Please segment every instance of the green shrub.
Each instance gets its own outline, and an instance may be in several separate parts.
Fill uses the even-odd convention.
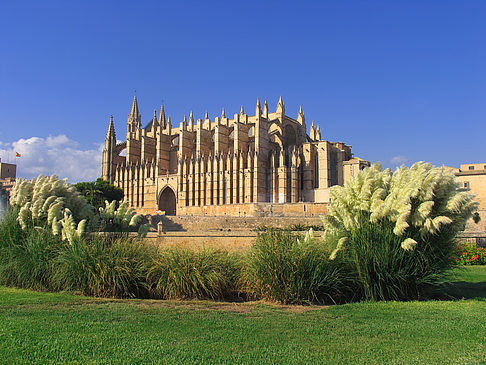
[[[453,264],[458,265],[486,265],[486,248],[477,247],[476,243],[468,242],[463,242],[465,243],[458,244],[453,256],[451,258]]]
[[[344,267],[337,262],[329,260],[330,250],[322,244],[309,237],[303,240],[289,232],[275,231],[260,233],[248,256],[248,261],[246,265],[245,280],[247,286],[256,296],[285,303],[322,302],[336,303],[351,295],[351,279]]]
[[[348,182],[344,187],[336,186],[331,189],[331,199],[330,214],[323,219],[326,230],[325,240],[336,243],[336,248],[331,257],[345,259],[351,263],[365,299],[376,300],[410,299],[417,298],[428,288],[439,284],[451,265],[450,258],[454,248],[454,239],[457,233],[464,228],[465,224],[477,207],[473,199],[473,195],[461,188],[455,181],[453,173],[442,168],[433,168],[430,164],[416,163],[410,168],[402,167],[392,174],[389,169],[382,171],[381,166],[377,164],[360,172],[356,178]]]
[[[169,248],[160,252],[154,264],[148,271],[148,281],[156,296],[164,298],[200,298],[221,299],[230,297],[235,294],[240,269],[238,257],[223,251],[205,248],[198,251],[180,248]]]
[[[144,297],[148,295],[146,280],[147,271],[151,264],[155,253],[155,249],[138,240],[125,238],[115,239],[110,236],[97,236],[87,239],[77,239],[70,243],[64,243],[55,262],[54,283],[56,290],[62,290],[79,291],[86,295],[105,297]]]

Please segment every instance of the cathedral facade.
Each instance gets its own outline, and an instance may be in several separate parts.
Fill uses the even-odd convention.
[[[177,126],[173,126],[170,117],[166,117],[163,106],[157,116],[157,111],[146,126],[142,127],[138,104],[135,96],[128,119],[125,142],[117,143],[113,119],[111,118],[106,136],[102,162],[102,177],[123,189],[127,201],[138,213],[151,214],[162,211],[169,215],[253,215],[263,207],[283,211],[282,206],[304,211],[310,210],[325,212],[325,206],[329,201],[329,188],[334,185],[341,185],[364,167],[369,166],[368,162],[352,156],[351,147],[341,142],[330,142],[322,139],[320,128],[312,122],[308,134],[302,107],[295,118],[287,117],[284,102],[280,96],[275,112],[270,112],[266,100],[263,107],[257,99],[254,116],[247,115],[242,106],[240,112],[231,118],[226,117],[224,109],[221,116],[210,120],[207,112],[204,118],[195,120],[192,113]]]

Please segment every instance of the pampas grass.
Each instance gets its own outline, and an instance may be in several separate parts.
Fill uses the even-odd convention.
[[[147,278],[155,296],[167,299],[180,298],[220,299],[233,297],[238,289],[237,285],[240,272],[240,263],[237,255],[222,251],[206,248],[197,251],[183,248],[167,248],[160,252],[153,265],[148,271]]]
[[[244,280],[248,289],[257,297],[284,303],[308,303],[312,302],[329,303],[337,303],[351,296],[352,279],[342,264],[329,260],[330,249],[322,243],[310,238],[300,239],[289,232],[275,231],[267,231],[259,235],[255,244],[250,251],[245,267]]]

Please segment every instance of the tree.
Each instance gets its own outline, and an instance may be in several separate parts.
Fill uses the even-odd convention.
[[[75,188],[97,209],[105,206],[105,201],[111,202],[114,200],[119,201],[123,199],[124,195],[122,189],[111,184],[107,181],[102,179],[103,178],[99,178],[94,182],[80,182],[75,184]]]

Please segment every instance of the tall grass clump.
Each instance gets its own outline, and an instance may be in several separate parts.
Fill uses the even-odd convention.
[[[335,249],[330,259],[349,263],[353,270],[365,299],[372,300],[403,300],[419,298],[428,289],[438,285],[451,266],[450,257],[454,249],[456,233],[464,229],[466,222],[477,208],[477,203],[473,201],[474,196],[460,187],[455,181],[453,173],[442,168],[434,168],[429,164],[421,162],[414,164],[411,168],[403,167],[393,173],[388,169],[383,171],[379,163],[360,172],[356,178],[346,183],[344,187],[336,186],[331,189],[331,199],[330,214],[323,219],[326,230],[325,239],[330,242],[335,242]]]
[[[289,232],[271,230],[259,234],[255,243],[249,253],[244,276],[246,284],[249,290],[259,297],[284,303],[307,303],[311,302],[330,303],[336,303],[350,297],[352,280],[344,266],[337,262],[329,260],[330,251],[323,243],[316,240],[312,237],[312,230],[305,239],[301,239]]]
[[[238,289],[237,284],[240,271],[240,261],[237,255],[215,249],[205,248],[197,251],[183,248],[167,248],[160,252],[152,267],[149,269],[147,278],[155,296],[167,299],[172,299],[176,298],[221,299],[233,297]]]
[[[156,249],[137,239],[121,238],[115,238],[111,236],[93,236],[89,238],[77,239],[70,243],[65,243],[60,250],[54,264],[54,273],[53,280],[56,290],[78,291],[86,295],[102,297],[116,297],[120,298],[139,297],[147,297],[149,293],[146,282],[147,270],[152,264]]]
[[[9,206],[2,212],[0,219],[0,249],[6,248],[19,243],[25,239],[27,232],[23,231],[17,219],[18,215],[18,210],[13,207]]]
[[[52,263],[58,248],[62,244],[58,237],[53,236],[50,232],[40,228],[27,230],[27,231],[22,230],[17,220],[17,213],[13,208],[7,209],[0,222],[0,284],[4,285],[41,290],[49,290],[51,286]]]

